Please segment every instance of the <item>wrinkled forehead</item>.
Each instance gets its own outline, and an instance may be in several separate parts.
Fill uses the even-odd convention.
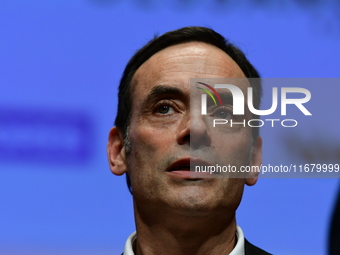
[[[141,65],[133,76],[130,89],[134,98],[137,94],[149,91],[157,84],[166,83],[170,83],[174,85],[186,83],[189,87],[190,78],[245,78],[245,76],[241,69],[232,58],[223,51],[215,46],[199,42],[189,42],[168,47],[156,53]]]

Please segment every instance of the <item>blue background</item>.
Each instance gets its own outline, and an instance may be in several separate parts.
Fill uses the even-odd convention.
[[[18,1],[2,0],[0,4],[0,254],[121,254],[125,241],[134,228],[131,197],[127,190],[124,177],[113,176],[108,168],[105,150],[108,132],[112,125],[116,112],[117,85],[124,67],[133,53],[156,34],[190,25],[209,26],[228,38],[242,49],[263,77],[313,77],[339,77],[340,55],[340,5],[335,1],[281,1],[275,4],[270,1],[212,1],[82,0]],[[339,183],[337,179],[261,179],[254,187],[247,187],[237,215],[238,223],[243,229],[248,240],[275,254],[326,254],[329,220]],[[304,129],[289,130],[264,128],[261,132],[264,139],[264,163],[281,164],[306,161],[301,150],[314,148],[314,159],[320,154],[317,148],[339,149],[339,87],[311,86],[312,100],[310,104],[313,117],[304,123]],[[302,144],[306,146],[291,154],[292,148]],[[265,97],[271,91],[265,88]]]

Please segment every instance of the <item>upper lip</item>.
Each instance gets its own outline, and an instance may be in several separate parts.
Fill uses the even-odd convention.
[[[189,158],[183,158],[176,161],[171,164],[166,170],[167,171],[180,171],[178,170],[186,171],[194,170],[195,166],[206,166],[211,165],[205,161],[200,159],[196,159],[188,157]]]

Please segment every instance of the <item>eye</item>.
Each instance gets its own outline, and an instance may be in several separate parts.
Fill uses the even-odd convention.
[[[171,106],[167,105],[162,105],[158,107],[157,112],[161,114],[170,114],[174,112],[174,110]]]
[[[215,115],[217,117],[223,119],[225,119],[231,116],[230,115],[227,111],[222,110],[220,110],[216,112]]]
[[[220,108],[218,109],[216,109],[213,113],[212,115],[215,117],[222,119],[231,119],[232,117],[232,115],[229,110],[222,108],[222,109]]]

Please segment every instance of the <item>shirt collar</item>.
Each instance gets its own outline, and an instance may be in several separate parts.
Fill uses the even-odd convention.
[[[244,235],[242,229],[238,226],[236,226],[236,232],[237,242],[234,248],[229,255],[243,255],[245,254],[244,247]],[[135,255],[133,249],[133,244],[136,239],[136,232],[133,232],[128,238],[126,242],[124,251],[124,255]]]

